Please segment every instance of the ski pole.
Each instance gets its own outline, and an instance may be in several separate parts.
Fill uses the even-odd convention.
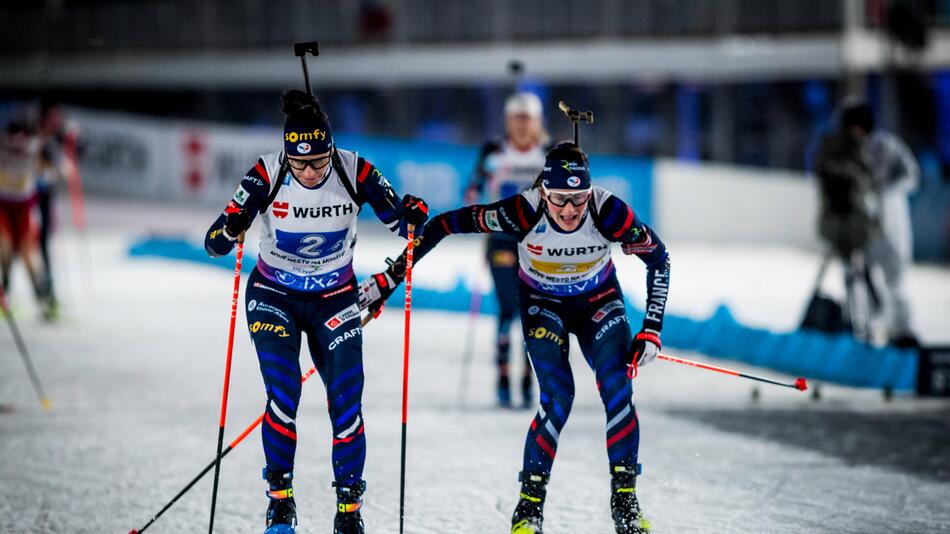
[[[176,495],[157,513],[150,518],[146,524],[139,529],[132,529],[128,534],[139,534],[143,532],[157,520],[162,515],[182,496],[186,493],[213,468],[218,460],[224,457],[236,447],[240,443],[257,427],[261,424],[264,418],[264,414],[262,414],[252,423],[225,448],[221,453],[219,457],[212,461]],[[301,384],[316,372],[315,367],[311,367],[301,378]]]
[[[12,312],[7,303],[4,288],[0,283],[0,306],[7,320],[16,344],[26,367],[33,386],[39,398],[42,407],[44,411],[50,411],[52,407],[51,403],[45,393],[28,351],[17,326],[14,320]]]
[[[476,321],[481,307],[481,303],[483,296],[479,288],[473,286],[470,303],[468,328],[466,334],[465,351],[463,355],[459,385],[458,398],[457,402],[460,407],[464,406],[467,391],[469,374],[469,368],[474,350],[476,327]]]
[[[730,369],[692,360],[670,356],[664,354],[660,354],[656,357],[663,360],[686,365],[739,377],[803,391],[807,389],[806,379],[803,377],[798,377],[794,383],[783,382]]]
[[[408,397],[408,383],[409,361],[411,304],[414,239],[414,225],[408,225],[408,242],[406,250],[406,271],[404,337],[403,379],[402,396],[402,421],[401,444],[400,493],[400,534],[403,534],[404,520],[405,488],[407,425]]]
[[[216,453],[212,499],[210,509],[209,534],[213,532],[216,502],[220,470],[220,459],[222,454],[223,440],[226,418],[230,376],[238,301],[243,255],[245,233],[243,232],[237,237],[235,269],[233,284],[233,288],[226,360],[217,445]]]

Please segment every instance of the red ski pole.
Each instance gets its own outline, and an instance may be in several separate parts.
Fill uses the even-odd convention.
[[[404,337],[403,380],[402,395],[402,417],[401,450],[400,493],[400,534],[403,534],[404,520],[406,455],[407,427],[409,358],[412,278],[414,240],[414,225],[408,225],[408,242],[406,250],[406,271]]]
[[[798,377],[794,383],[783,382],[730,369],[688,359],[659,354],[658,358],[664,360],[691,366],[707,370],[723,373],[729,375],[795,389],[804,392],[807,388],[807,383],[805,377]]]
[[[213,460],[156,514],[152,516],[146,524],[139,529],[133,529],[128,534],[139,534],[145,531],[149,527],[162,515],[182,496],[187,492],[206,474],[213,468],[219,459],[223,458],[240,443],[255,429],[261,424],[264,418],[264,414],[262,414],[239,435],[221,452],[220,456]],[[301,378],[301,384],[316,372],[315,367],[311,367]]]
[[[233,285],[230,322],[224,379],[216,454],[212,499],[210,509],[209,534],[213,532],[216,502],[220,470],[220,461],[222,454],[223,440],[226,418],[231,367],[239,290],[243,256],[244,232],[237,237],[235,270]]]

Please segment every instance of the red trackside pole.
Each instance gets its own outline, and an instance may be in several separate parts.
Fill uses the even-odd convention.
[[[783,382],[730,369],[705,363],[683,358],[675,357],[659,353],[658,358],[664,360],[722,373],[729,375],[795,389],[804,392],[807,388],[806,378],[802,377],[798,377],[794,383]]]
[[[263,413],[230,443],[228,447],[223,450],[219,457],[212,461],[174,497],[157,513],[151,517],[147,523],[139,529],[133,529],[128,534],[139,534],[147,529],[181,497],[187,492],[206,474],[214,467],[218,460],[224,457],[240,443],[255,429],[261,424],[264,418]],[[301,384],[316,372],[315,367],[311,367],[301,378]]]
[[[78,156],[78,126],[74,123],[67,130],[64,142],[64,151],[65,157],[68,163],[68,169],[66,175],[66,179],[71,200],[73,222],[76,229],[81,232],[85,230],[86,221],[85,217],[84,196]]]
[[[407,432],[408,390],[409,357],[410,345],[411,294],[412,290],[412,276],[414,241],[414,225],[408,225],[408,242],[406,250],[406,273],[404,335],[403,379],[402,398],[402,418],[401,451],[400,494],[400,534],[402,534],[404,525],[405,493],[406,452]]]
[[[220,472],[220,459],[222,455],[224,429],[226,420],[230,376],[238,301],[243,255],[244,234],[242,231],[237,240],[236,251],[235,272],[234,276],[228,342],[224,379],[216,454],[213,489],[210,511],[209,534],[213,532],[217,492]]]

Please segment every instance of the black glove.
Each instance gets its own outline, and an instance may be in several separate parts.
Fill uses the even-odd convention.
[[[406,194],[402,200],[402,207],[403,209],[400,224],[400,234],[404,237],[408,236],[407,225],[413,225],[416,237],[421,234],[422,228],[428,219],[428,214],[429,210],[425,201],[418,197]]]
[[[630,351],[631,362],[628,366],[628,377],[633,378],[636,376],[638,367],[649,363],[655,360],[661,349],[660,334],[654,330],[644,328],[632,339]]]
[[[225,237],[231,240],[235,240],[241,233],[246,231],[250,226],[250,215],[246,209],[242,209],[236,210],[232,209],[226,211],[227,215],[224,225],[224,229]]]
[[[370,313],[374,315],[380,310],[385,302],[405,278],[406,266],[405,257],[401,255],[395,260],[387,260],[390,265],[385,271],[373,275],[360,283],[359,294],[359,304],[360,310],[369,309]]]

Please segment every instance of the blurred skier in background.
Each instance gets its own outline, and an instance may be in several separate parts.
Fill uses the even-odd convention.
[[[517,92],[506,100],[504,112],[506,133],[504,138],[492,140],[482,145],[470,185],[466,189],[465,204],[477,203],[487,192],[487,202],[493,202],[516,194],[530,187],[542,169],[549,137],[544,128],[542,106],[539,96],[526,92]],[[490,270],[498,303],[498,315],[496,340],[497,386],[497,400],[500,406],[512,407],[511,381],[509,374],[509,367],[511,348],[510,331],[518,309],[518,282],[517,241],[514,237],[500,233],[492,233],[487,236],[486,257]],[[522,404],[527,408],[533,403],[531,366],[526,354],[521,383]]]
[[[848,98],[839,107],[837,128],[820,139],[813,166],[821,191],[821,208],[819,232],[845,264],[849,318],[857,336],[868,341],[874,336],[867,326],[874,309],[883,308],[887,338],[890,343],[906,347],[918,346],[918,342],[910,325],[910,310],[903,285],[904,272],[912,262],[913,241],[908,197],[919,185],[920,169],[909,148],[894,134],[876,126],[872,110],[865,100]],[[884,278],[883,290],[873,282],[875,268],[880,268]]]
[[[41,151],[41,142],[34,129],[26,122],[12,121],[0,139],[0,273],[0,282],[9,296],[13,260],[18,256],[26,267],[36,297],[45,316],[49,316],[51,307],[56,303],[51,297],[47,277],[36,254],[37,244],[37,233],[33,223],[32,211],[37,202],[36,191],[36,178],[40,169]]]
[[[39,229],[38,238],[39,248],[44,267],[46,290],[49,304],[46,309],[47,319],[54,319],[58,312],[58,303],[55,292],[52,262],[50,252],[50,241],[55,223],[54,208],[55,192],[66,180],[66,159],[64,153],[65,125],[59,106],[45,102],[40,105],[39,127],[40,147],[39,163],[36,181],[37,205],[39,216]]]

